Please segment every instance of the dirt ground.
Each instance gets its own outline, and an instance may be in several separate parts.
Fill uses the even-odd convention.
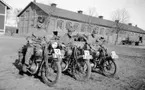
[[[18,70],[13,64],[18,57],[17,54],[18,49],[24,44],[25,44],[25,40],[22,38],[16,38],[0,36],[0,90],[145,90],[145,48],[121,46],[105,46],[107,47],[109,52],[113,50],[115,50],[119,56],[119,57],[120,58],[115,61],[117,65],[117,71],[116,75],[112,78],[109,78],[101,75],[97,73],[92,73],[90,80],[86,82],[80,82],[75,80],[71,77],[66,75],[62,75],[62,77],[58,84],[57,85],[53,87],[49,87],[47,86],[37,78],[35,78],[32,76],[30,76],[26,75],[22,76],[17,73],[19,72]]]

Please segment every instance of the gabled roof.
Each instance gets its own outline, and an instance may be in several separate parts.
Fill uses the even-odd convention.
[[[32,2],[30,2],[22,11],[18,13],[17,17],[19,17],[30,5],[34,3]]]
[[[0,2],[4,4],[7,8],[7,9],[11,9],[11,7],[2,0],[0,0]]]
[[[79,13],[66,10],[55,7],[52,7],[44,4],[31,2],[18,14],[18,17],[32,4],[36,5],[38,7],[42,10],[49,15],[50,14],[57,17],[68,19],[76,21],[85,22],[87,22],[89,18],[90,20],[91,18],[91,23],[94,24],[107,27],[113,28],[115,23],[115,22],[108,20],[95,17],[91,17],[87,15],[83,14],[79,14]],[[139,33],[145,34],[145,31],[143,29],[133,26],[131,26],[126,24],[122,24],[125,30],[130,31],[136,32]]]

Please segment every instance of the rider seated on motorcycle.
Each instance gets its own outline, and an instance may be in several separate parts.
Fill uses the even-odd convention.
[[[89,47],[87,47],[91,49],[91,52],[95,53],[95,57],[97,55],[96,52],[98,52],[99,49],[101,44],[102,44],[102,38],[100,39],[101,38],[95,35],[96,33],[94,31],[91,33],[92,34],[88,36],[88,38],[87,42]]]
[[[28,34],[26,40],[27,38],[28,43],[27,44],[27,51],[26,51],[24,64],[22,70],[25,72],[27,72],[27,67],[29,67],[29,61],[31,57],[34,53],[34,49],[36,45],[36,47],[39,46],[40,46],[40,44],[36,43],[38,40],[41,41],[41,45],[43,45],[45,45],[48,40],[49,42],[49,40],[46,30],[42,29],[37,29],[33,32]]]
[[[71,48],[74,40],[72,36],[72,34],[74,30],[73,28],[69,28],[67,33],[60,37],[59,43],[63,43],[61,44],[65,45],[66,51],[65,49],[66,53],[66,56],[70,56],[72,53],[72,52]]]

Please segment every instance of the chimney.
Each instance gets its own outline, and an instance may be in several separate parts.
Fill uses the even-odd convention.
[[[34,3],[36,3],[36,0],[33,0]]]
[[[128,25],[132,26],[132,23],[128,23]]]
[[[137,25],[134,26],[137,27]]]
[[[52,2],[51,7],[56,7],[57,4],[53,3]]]
[[[103,16],[99,16],[99,18],[103,19]]]
[[[116,23],[119,23],[119,20],[115,20]]]
[[[81,10],[79,10],[78,13],[81,14],[84,12]]]

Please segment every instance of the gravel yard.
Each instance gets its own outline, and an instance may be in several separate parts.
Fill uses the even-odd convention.
[[[8,37],[0,36],[0,90],[145,90],[145,48],[144,46],[140,47],[134,46],[113,46],[109,45],[105,47],[107,47],[109,52],[113,50],[119,55],[119,59],[118,59],[115,61],[117,65],[117,74],[112,78],[105,77],[97,73],[92,73],[90,80],[86,82],[80,82],[75,80],[69,76],[65,75],[62,75],[62,77],[58,84],[57,85],[53,87],[49,87],[47,86],[37,78],[35,78],[32,76],[30,76],[26,75],[22,76],[18,74],[18,70],[13,64],[18,57],[17,54],[18,49],[24,44],[26,43],[25,39],[21,38]]]

